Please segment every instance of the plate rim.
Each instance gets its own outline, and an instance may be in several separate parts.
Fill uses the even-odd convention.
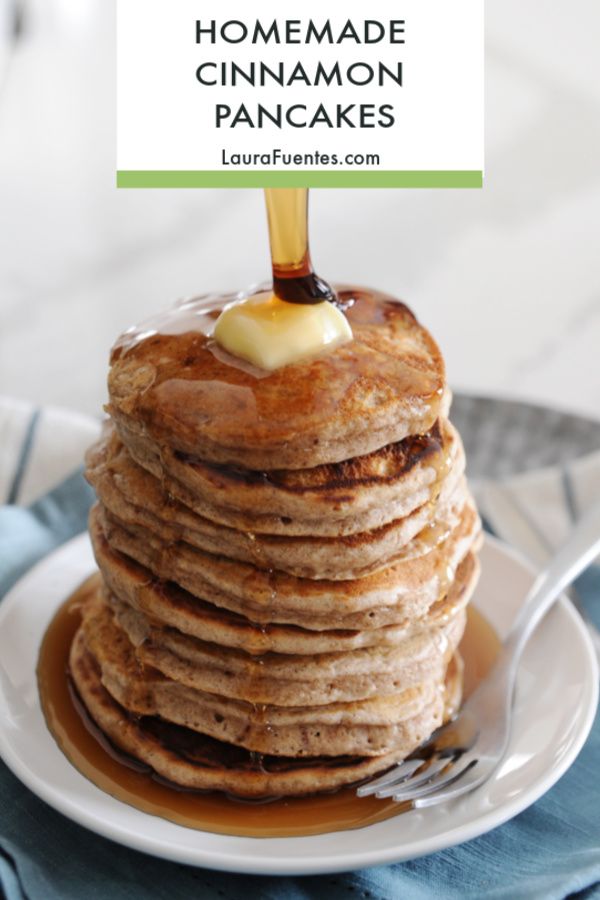
[[[95,819],[92,811],[78,805],[30,769],[15,753],[0,718],[0,756],[16,777],[37,796],[61,814],[96,834],[143,853],[175,862],[232,873],[275,876],[337,873],[415,859],[467,841],[498,827],[534,803],[562,777],[576,758],[588,737],[596,714],[599,692],[597,659],[585,625],[570,600],[564,595],[557,601],[569,618],[581,641],[588,676],[582,686],[587,695],[587,706],[582,712],[582,721],[568,750],[556,766],[516,797],[492,808],[471,821],[451,827],[444,833],[423,838],[416,847],[405,853],[402,845],[366,850],[359,853],[332,853],[324,859],[300,859],[275,852],[267,868],[263,856],[256,859],[251,850],[220,851],[213,849],[183,847],[174,840],[160,840],[132,831],[122,824]],[[90,551],[88,532],[82,532],[40,560],[12,586],[0,603],[0,634],[3,621],[17,603],[19,596],[46,566],[72,554],[80,544]],[[520,552],[494,537],[485,534],[486,542],[532,574],[536,570]],[[291,838],[258,838],[246,837],[247,841],[270,845],[277,851],[277,843]],[[59,597],[48,613],[48,622],[58,607]],[[309,840],[311,836],[293,838],[298,841]],[[88,780],[96,790],[102,790]],[[149,815],[138,810],[141,816]]]

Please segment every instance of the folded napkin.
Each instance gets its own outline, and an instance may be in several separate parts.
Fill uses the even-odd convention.
[[[414,861],[331,876],[292,878],[251,877],[204,870],[158,860],[117,845],[76,825],[37,799],[0,763],[0,887],[7,900],[107,900],[187,900],[196,895],[206,900],[237,900],[248,897],[270,900],[310,898],[384,900],[413,900],[483,898],[565,898],[581,891],[586,898],[600,895],[600,722],[598,718],[587,742],[573,766],[542,799],[508,823],[468,843]],[[38,413],[19,404],[0,401],[0,490],[6,505],[0,509],[0,597],[35,560],[84,528],[91,495],[79,468],[57,483],[81,457],[82,450],[98,431],[98,423],[53,410]],[[568,474],[572,501],[542,486],[565,482],[564,472],[532,473],[508,483],[503,489],[513,493],[523,510],[544,505],[542,534],[552,548],[568,526],[569,517],[600,491],[600,454],[575,463]],[[580,581],[578,591],[591,613],[600,611],[600,570],[592,567]],[[479,490],[486,513],[485,490]]]

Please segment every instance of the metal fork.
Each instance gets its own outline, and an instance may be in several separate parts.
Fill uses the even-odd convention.
[[[521,654],[532,632],[563,590],[580,574],[600,551],[600,506],[594,506],[580,521],[548,566],[539,574],[524,601],[492,671],[467,701],[456,718],[441,728],[409,758],[378,778],[357,788],[358,796],[392,797],[395,801],[411,804],[413,808],[424,808],[454,799],[482,785],[494,772],[504,757],[509,742],[515,681]]]

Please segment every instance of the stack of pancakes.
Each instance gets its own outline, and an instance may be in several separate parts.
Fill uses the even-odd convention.
[[[207,297],[181,304],[168,314],[124,335],[113,349],[109,379],[110,421],[87,458],[87,476],[99,496],[89,524],[102,581],[86,604],[70,658],[72,680],[91,717],[115,745],[173,783],[195,789],[218,789],[244,797],[285,796],[328,790],[363,779],[405,757],[433,732],[460,702],[462,665],[457,651],[478,572],[475,550],[481,526],[464,480],[464,455],[459,436],[446,417],[449,403],[443,363],[437,346],[404,305],[374,292],[340,289],[338,294],[352,326],[355,340],[324,355],[265,374],[227,356],[209,337],[220,305]]]

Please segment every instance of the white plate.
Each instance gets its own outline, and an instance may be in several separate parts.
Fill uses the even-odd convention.
[[[65,758],[46,728],[38,699],[35,672],[39,644],[49,621],[62,601],[94,568],[87,536],[81,535],[43,561],[16,585],[0,606],[0,753],[11,769],[37,795],[65,815],[88,828],[125,845],[159,856],[185,863],[231,871],[261,874],[309,874],[340,871],[409,859],[463,842],[498,826],[530,805],[555,783],[575,759],[591,727],[597,703],[598,673],[592,646],[580,618],[567,600],[561,600],[538,629],[526,650],[518,679],[514,726],[508,757],[490,782],[472,794],[446,807],[413,812],[361,829],[308,837],[276,839],[237,837],[194,831],[139,811],[107,795],[82,776]],[[482,552],[483,576],[474,602],[503,636],[533,577],[519,557],[497,542],[488,540]]]

